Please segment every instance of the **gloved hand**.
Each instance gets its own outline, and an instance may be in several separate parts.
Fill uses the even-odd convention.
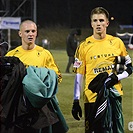
[[[115,61],[116,64],[123,64],[124,66],[125,62],[125,56],[116,56]]]
[[[118,75],[119,74],[120,74],[128,68],[124,65],[122,64],[116,64],[115,69]]]
[[[82,110],[79,104],[79,100],[74,100],[72,109],[72,113],[73,117],[77,120],[81,120],[80,119],[82,116]]]
[[[117,83],[118,83],[118,77],[113,73],[111,73],[105,81],[106,88],[108,88],[108,89],[113,86]]]

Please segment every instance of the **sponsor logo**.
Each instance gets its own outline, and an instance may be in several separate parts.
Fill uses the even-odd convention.
[[[110,63],[104,62],[100,64],[95,68],[93,69],[94,73],[95,74],[96,74],[107,71],[112,71],[114,69],[114,65]]]
[[[75,68],[79,68],[81,66],[82,62],[81,60],[80,62],[78,58],[75,58],[75,61],[73,67]]]
[[[90,57],[91,61],[93,59],[97,59],[102,58],[111,57],[115,55],[112,53],[113,54],[109,53],[107,54],[103,54],[95,55]]]

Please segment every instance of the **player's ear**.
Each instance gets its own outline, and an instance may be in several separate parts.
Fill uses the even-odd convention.
[[[109,22],[108,20],[106,27],[110,26],[109,25]]]
[[[18,31],[19,36],[21,37],[22,35],[21,31]]]

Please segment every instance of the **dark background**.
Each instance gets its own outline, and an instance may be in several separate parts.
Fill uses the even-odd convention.
[[[36,0],[36,20],[37,24],[41,27],[54,25],[58,25],[69,26],[70,28],[79,27],[83,27],[90,26],[90,21],[89,16],[92,9],[98,6],[102,6],[108,10],[110,14],[110,18],[111,16],[115,17],[114,22],[120,25],[133,25],[133,0]],[[34,11],[34,0],[0,0],[0,17],[21,17],[22,20],[28,18],[33,19],[35,14]]]
[[[133,24],[133,0],[128,0],[124,1],[120,0],[37,0],[37,23],[41,26],[49,25],[53,25],[57,24],[66,25],[72,27],[81,27],[88,26],[90,21],[89,16],[92,9],[98,6],[102,6],[108,10],[110,14],[110,18],[112,16],[115,18],[114,21],[119,24],[129,25]]]
[[[110,20],[110,25],[108,28],[108,33],[113,34],[111,35],[116,35],[117,31],[119,33],[133,33],[133,6],[133,0],[124,0],[126,1],[120,0],[0,0],[0,17],[21,17],[21,21],[25,20],[26,19],[30,19],[36,22],[39,29],[39,37],[38,41],[40,45],[43,44],[41,40],[45,37],[49,39],[51,43],[53,48],[64,48],[65,46],[64,44],[66,40],[65,40],[64,36],[67,36],[71,29],[74,28],[78,28],[82,30],[82,35],[81,33],[80,39],[82,40],[86,37],[92,33],[92,29],[90,26],[90,13],[92,9],[98,6],[101,6],[108,10],[110,14],[110,17],[114,17],[114,21]],[[13,30],[11,34],[11,45],[16,46],[20,40],[19,40],[17,31]],[[1,38],[7,41],[7,39],[8,35],[7,30],[2,30],[0,29]],[[121,39],[123,39],[126,45],[129,41],[130,36],[126,34],[127,35],[122,36]],[[122,28],[124,27],[120,25],[132,25],[132,26],[128,26],[127,28]]]

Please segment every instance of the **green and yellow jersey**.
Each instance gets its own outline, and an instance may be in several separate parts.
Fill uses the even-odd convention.
[[[113,67],[115,62],[114,61],[116,56],[125,56],[128,54],[126,50],[125,46],[121,39],[112,36],[107,34],[105,38],[101,40],[97,40],[93,38],[93,36],[88,37],[85,41],[80,44],[75,54],[75,61],[74,65],[75,69],[74,71],[77,73],[79,73],[85,76],[85,82],[84,95],[84,99],[85,103],[88,102],[95,102],[97,94],[88,89],[88,86],[89,84],[98,74],[106,71],[106,72],[110,73],[114,70]],[[122,86],[120,82],[114,86],[118,91],[121,94],[119,95],[123,95]]]
[[[30,50],[25,50],[21,47],[23,46],[18,46],[18,47],[10,51],[5,55],[8,56],[13,56],[17,57],[23,62],[26,67],[31,66],[39,67],[43,67],[51,69],[55,71],[58,76],[59,81],[60,83],[62,79],[61,74],[55,62],[51,53],[47,50],[37,45],[36,45],[34,49]]]

